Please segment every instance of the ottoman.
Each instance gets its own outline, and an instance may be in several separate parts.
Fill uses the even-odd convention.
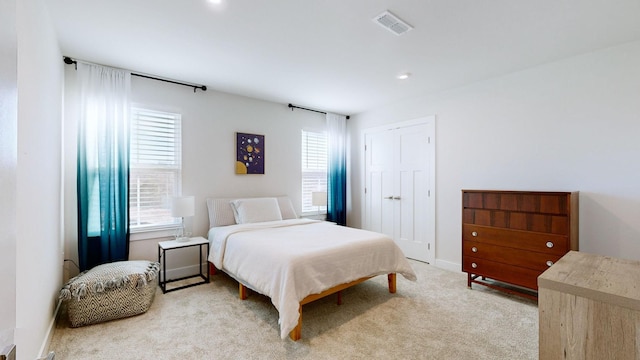
[[[120,261],[97,266],[78,275],[67,282],[60,291],[59,299],[65,301],[67,305],[67,311],[71,327],[77,327],[132,316],[146,312],[152,304],[155,295],[157,283],[155,280],[158,275],[159,263],[147,261]]]

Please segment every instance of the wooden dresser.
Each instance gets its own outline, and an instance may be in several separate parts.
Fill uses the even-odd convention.
[[[537,298],[537,277],[557,261],[570,250],[578,250],[578,192],[544,192],[477,190],[462,190],[462,271],[468,273],[468,287],[475,283],[531,298]]]

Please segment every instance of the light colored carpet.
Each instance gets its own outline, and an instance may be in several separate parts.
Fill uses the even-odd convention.
[[[68,328],[64,306],[49,349],[56,352],[56,359],[74,360],[79,359],[371,359],[536,359],[538,354],[538,310],[535,302],[511,296],[477,285],[471,290],[467,289],[465,273],[443,270],[427,264],[411,261],[419,280],[411,283],[398,274],[398,290],[396,294],[388,293],[386,276],[380,276],[343,291],[343,305],[336,305],[334,295],[303,306],[302,339],[297,342],[279,338],[278,314],[268,298],[252,293],[246,301],[238,300],[238,286],[234,280],[219,272],[213,276],[211,283],[162,294],[159,288],[153,304],[147,313],[134,317],[78,328]]]

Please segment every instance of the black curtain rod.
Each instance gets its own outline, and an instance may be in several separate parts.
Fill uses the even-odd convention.
[[[293,111],[294,107],[295,108],[303,110],[315,112],[324,114],[326,115],[327,113],[322,111],[311,109],[306,108],[293,105],[290,103],[289,102],[288,107]],[[350,119],[350,116],[346,116],[346,119]]]
[[[197,89],[201,89],[202,91],[206,91],[207,87],[203,85],[197,85],[189,84],[171,80],[154,77],[147,75],[140,74],[131,72],[131,75],[154,80],[171,83],[179,85],[187,86],[188,87],[192,87],[195,93]],[[63,60],[65,64],[74,64],[77,71],[77,61],[69,57],[65,56]]]
[[[149,79],[166,82],[184,86],[193,87],[195,93],[197,89],[201,89],[202,91],[206,91],[207,87],[203,85],[201,86],[194,85],[165,79],[158,78],[146,75],[134,73],[131,73],[132,76],[136,76]]]

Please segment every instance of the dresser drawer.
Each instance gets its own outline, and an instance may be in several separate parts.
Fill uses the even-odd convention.
[[[470,224],[463,224],[463,232],[462,236],[463,242],[468,241],[474,241],[482,243],[508,247],[537,252],[562,256],[569,250],[568,242],[568,238],[565,236],[516,230],[489,227]]]
[[[467,256],[463,256],[463,271],[472,274],[483,276],[492,279],[516,285],[535,290],[537,291],[537,277],[543,272],[526,268],[505,264],[484,259]]]
[[[514,248],[500,246],[474,241],[465,241],[463,244],[463,256],[469,256],[501,263],[523,267],[542,272],[559,260],[562,256],[554,254],[533,252],[526,250],[522,250]]]

